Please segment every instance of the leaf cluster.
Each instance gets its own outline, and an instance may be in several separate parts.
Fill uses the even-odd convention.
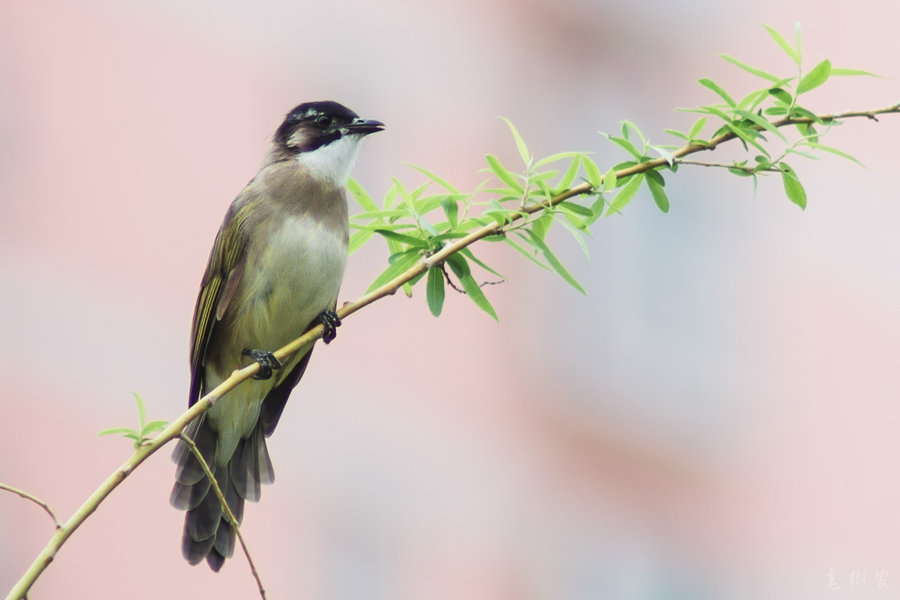
[[[350,192],[363,211],[352,218],[351,252],[357,250],[374,235],[385,239],[389,252],[388,265],[368,289],[375,290],[423,263],[427,266],[401,285],[407,296],[422,278],[426,279],[425,293],[430,312],[440,316],[448,286],[467,295],[476,305],[497,320],[496,313],[473,272],[473,266],[502,280],[503,276],[474,254],[468,241],[476,231],[486,232],[477,239],[505,244],[540,267],[554,272],[582,294],[586,292],[549,246],[547,234],[556,225],[568,231],[587,256],[586,237],[599,218],[621,213],[644,187],[659,210],[667,214],[671,205],[666,190],[666,177],[676,173],[681,164],[724,168],[734,175],[753,179],[755,192],[760,175],[779,173],[787,199],[805,209],[807,194],[788,158],[817,158],[823,152],[859,162],[845,152],[821,143],[821,139],[840,119],[820,116],[805,106],[807,94],[836,76],[873,75],[866,71],[836,68],[826,59],[806,70],[799,25],[791,42],[767,25],[769,35],[788,57],[794,72],[786,76],[776,75],[722,53],[723,60],[763,81],[763,86],[738,96],[707,77],[698,82],[717,96],[717,102],[680,110],[701,115],[687,130],[665,129],[684,145],[653,144],[634,122],[622,121],[619,133],[603,135],[627,156],[624,160],[603,170],[586,152],[567,151],[536,159],[512,122],[505,119],[523,165],[513,170],[492,154],[486,155],[486,173],[490,176],[471,192],[462,192],[442,177],[422,167],[413,165],[427,180],[412,190],[394,178],[380,208],[357,182],[350,182]],[[712,149],[735,139],[748,157],[722,164],[687,160],[684,156]],[[443,248],[460,241],[458,250],[448,254]],[[782,129],[794,129],[790,139]],[[439,260],[427,260],[439,252]]]
[[[136,429],[132,429],[127,427],[120,427],[105,429],[99,432],[98,435],[120,435],[126,438],[133,440],[135,450],[151,438],[151,434],[162,430],[167,426],[167,421],[157,420],[147,422],[144,403],[140,395],[136,393],[132,393],[136,403],[138,412],[138,425]]]

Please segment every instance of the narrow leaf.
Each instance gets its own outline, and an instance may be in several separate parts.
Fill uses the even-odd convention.
[[[622,138],[612,136],[608,136],[608,139],[621,147],[637,159],[641,159],[642,154],[629,140]]]
[[[634,174],[616,196],[610,204],[606,214],[607,217],[615,213],[619,213],[631,200],[637,192],[644,178],[644,174]]]
[[[785,192],[789,200],[804,210],[807,204],[807,198],[805,190],[791,167],[782,162],[781,164],[782,170],[782,179]]]
[[[507,279],[506,277],[489,266],[479,259],[473,254],[469,248],[464,248],[460,250],[460,254],[461,254],[476,264],[483,269],[496,276],[503,280]]]
[[[705,125],[707,121],[707,117],[702,116],[693,124],[688,134],[688,138],[692,140],[696,138],[701,132]]]
[[[801,62],[800,52],[795,48],[779,33],[773,28],[767,25],[763,25],[770,35],[788,56],[799,66]]]
[[[654,178],[647,176],[646,182],[654,201],[662,213],[669,213],[669,201],[665,192],[663,185]],[[654,174],[659,174],[655,172],[651,172],[647,175]]]
[[[777,76],[757,68],[750,66],[727,54],[720,54],[720,57],[739,68],[748,72],[756,76],[771,82],[777,82],[782,79]]]
[[[537,169],[550,163],[582,155],[583,153],[579,152],[567,151],[554,154],[546,157],[536,162],[533,168]]]
[[[548,246],[532,232],[528,231],[530,237],[533,244],[538,247],[552,268],[565,280],[573,287],[581,293],[586,295],[584,288],[578,283],[552,252]]]
[[[577,174],[579,165],[582,158],[581,156],[575,156],[564,174],[558,183],[557,188],[563,191],[569,189]],[[590,160],[585,155],[584,160]]]
[[[433,316],[438,317],[441,313],[445,297],[444,282],[444,277],[440,266],[433,266],[428,269],[426,288],[426,301]]]
[[[474,279],[471,274],[468,263],[464,257],[458,254],[447,257],[447,263],[453,272],[459,280],[468,297],[480,308],[488,314],[495,320],[499,320],[495,311],[480,287]]]
[[[351,255],[361,248],[371,237],[374,231],[362,229],[354,232],[350,237],[348,250]]]
[[[603,184],[603,176],[597,164],[589,157],[585,156],[583,160],[583,165],[585,173],[591,185],[595,190],[600,188]]]
[[[459,209],[457,200],[453,197],[447,196],[441,200],[441,205],[450,225],[451,229],[455,229],[458,225],[458,215]]]
[[[718,84],[707,78],[703,78],[698,80],[701,85],[711,90],[718,95],[731,107],[735,107],[735,102]]]
[[[365,293],[373,291],[408,270],[420,260],[421,256],[418,250],[412,250],[395,256],[395,260],[373,281]]]
[[[540,267],[545,269],[550,270],[548,266],[538,260],[533,253],[524,248],[518,244],[508,236],[504,236],[503,241],[513,248],[518,252],[533,262]],[[516,232],[517,236],[524,238],[523,234]]]
[[[433,173],[425,169],[414,164],[408,163],[408,166],[420,172],[433,181],[448,191],[453,194],[459,194],[459,191],[451,184],[444,179]]]
[[[826,59],[821,62],[802,78],[798,84],[797,89],[797,94],[803,94],[825,83],[831,74],[831,62]]]
[[[500,161],[494,156],[489,153],[486,157],[487,162],[491,170],[497,177],[500,180],[508,186],[514,191],[519,194],[523,193],[523,189],[521,185],[510,172],[505,169]]]
[[[815,149],[830,153],[842,157],[855,163],[860,166],[864,166],[861,162],[854,157],[842,151],[832,147],[810,141],[805,143],[805,145]]]
[[[519,153],[526,167],[531,166],[532,158],[526,145],[516,128],[510,120],[504,117],[500,117],[508,126],[516,144]]]
[[[419,248],[427,248],[428,244],[426,240],[398,233],[394,231],[383,229],[375,229],[374,232],[379,234],[388,239]]]
[[[603,191],[606,192],[610,191],[616,188],[617,184],[617,176],[616,172],[615,167],[611,167],[606,173],[603,178]]]
[[[378,208],[372,199],[360,184],[354,178],[349,178],[347,182],[347,188],[351,195],[357,203],[364,211],[373,212],[378,210]]]
[[[793,101],[791,94],[781,88],[773,88],[768,90],[768,93],[785,105],[790,106]]]
[[[879,78],[883,77],[877,74],[867,71],[855,69],[838,68],[831,68],[831,76],[867,76]]]

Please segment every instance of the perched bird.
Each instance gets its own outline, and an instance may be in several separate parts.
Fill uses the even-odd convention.
[[[245,500],[259,501],[261,484],[273,483],[274,475],[265,440],[273,433],[290,394],[308,366],[313,344],[303,347],[282,365],[271,353],[321,321],[325,327],[324,342],[331,341],[340,322],[334,310],[348,255],[348,210],[345,187],[363,136],[383,130],[383,123],[363,118],[335,101],[303,103],[288,113],[273,137],[259,171],[231,204],[211,251],[194,312],[190,353],[191,378],[189,406],[251,359],[261,364],[256,377],[237,386],[185,429],[212,471],[237,521],[241,520]],[[181,553],[193,565],[205,560],[215,572],[234,551],[235,534],[198,460],[184,443],[180,441],[173,457],[178,466],[170,503],[186,512]]]

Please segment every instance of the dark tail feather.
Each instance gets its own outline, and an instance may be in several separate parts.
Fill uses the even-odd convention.
[[[197,564],[206,559],[213,571],[218,571],[234,550],[235,531],[228,522],[216,495],[198,460],[184,443],[179,442],[173,457],[178,464],[175,483],[170,498],[172,505],[179,509],[187,511],[182,542],[182,553],[190,564]],[[257,501],[260,496],[261,483],[270,484],[275,478],[261,426],[257,426],[251,436],[240,440],[230,460],[224,462],[215,456],[217,435],[209,426],[204,416],[187,428],[187,435],[193,439],[204,459],[213,471],[216,481],[237,521],[241,523],[245,500]]]

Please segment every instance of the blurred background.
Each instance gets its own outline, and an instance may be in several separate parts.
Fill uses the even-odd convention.
[[[564,231],[550,238],[588,295],[495,244],[481,252],[510,282],[486,288],[501,317],[496,324],[464,298],[450,296],[441,319],[430,317],[423,298],[389,297],[348,319],[334,344],[319,349],[269,445],[278,479],[246,513],[243,528],[271,598],[376,599],[596,599],[890,598],[900,589],[898,389],[900,294],[896,145],[900,116],[849,122],[824,141],[855,154],[867,168],[838,159],[793,162],[810,196],[805,213],[785,200],[779,178],[764,178],[755,197],[750,182],[718,171],[684,168],[667,183],[672,213],[661,215],[644,192],[621,215],[596,224],[589,263]],[[722,51],[774,72],[791,73],[791,65],[760,25],[767,22],[789,36],[801,21],[808,67],[827,57],[837,66],[872,70],[890,79],[844,78],[808,95],[808,107],[823,112],[882,107],[897,101],[900,5],[890,0],[861,1],[837,11],[799,0],[761,0],[751,5],[708,1],[606,3],[587,0],[308,2],[37,0],[0,5],[0,479],[46,499],[64,519],[132,452],[127,440],[95,436],[100,429],[136,423],[133,391],[145,397],[151,419],[173,419],[187,407],[189,321],[209,249],[228,204],[253,174],[282,115],[301,101],[334,99],[387,124],[387,131],[366,140],[354,175],[378,198],[396,176],[412,187],[423,178],[404,163],[420,164],[468,190],[478,184],[487,151],[515,166],[518,154],[499,115],[511,118],[538,156],[565,150],[589,150],[604,169],[625,156],[596,134],[633,119],[655,143],[668,143],[664,127],[687,128],[695,117],[672,109],[717,100],[695,80],[710,76],[739,97],[760,83],[716,57]],[[137,470],[72,538],[33,589],[32,598],[253,598],[256,587],[239,553],[218,574],[185,564],[180,554],[182,515],[167,504],[174,468],[165,449]],[[52,523],[35,505],[0,492],[0,590],[8,590],[50,538]],[[385,265],[386,249],[377,240],[352,257],[340,300],[357,298]]]

